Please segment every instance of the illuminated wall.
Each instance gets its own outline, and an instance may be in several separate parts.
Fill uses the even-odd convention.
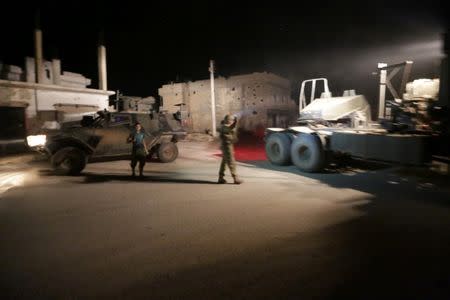
[[[283,127],[294,123],[298,113],[298,107],[290,97],[290,84],[288,80],[274,74],[264,72],[233,76],[228,78],[220,77],[215,79],[216,117],[217,127],[226,114],[230,113],[238,116],[240,129],[255,132],[268,127],[278,126]],[[204,132],[211,129],[211,93],[209,80],[191,82],[168,84],[161,87],[158,92],[163,101],[163,109],[174,114],[181,107],[176,105],[182,103],[187,112],[186,125],[191,132]]]

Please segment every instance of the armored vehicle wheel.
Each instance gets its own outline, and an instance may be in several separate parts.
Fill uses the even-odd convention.
[[[291,157],[293,164],[303,171],[310,172],[317,172],[321,170],[324,166],[325,160],[325,154],[323,150],[322,144],[319,137],[309,134],[300,134],[293,142],[291,148]]]
[[[266,141],[265,148],[266,154],[270,162],[277,165],[285,165],[290,164],[291,160],[290,155],[290,150],[291,142],[287,134],[279,133],[276,133],[269,135]]]
[[[173,161],[177,158],[178,154],[178,149],[175,143],[171,142],[167,142],[169,143],[162,143],[159,147],[157,152],[159,160],[164,163],[172,162]]]
[[[76,175],[80,173],[84,169],[86,165],[86,154],[81,150],[77,148],[73,147],[66,147],[59,150],[54,154],[52,155],[51,159],[51,163],[53,167],[58,174],[67,175]]]

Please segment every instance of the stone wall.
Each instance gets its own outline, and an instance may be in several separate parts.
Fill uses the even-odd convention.
[[[294,122],[297,116],[298,109],[296,104],[290,97],[290,84],[288,80],[274,74],[264,72],[234,76],[227,78],[220,77],[215,79],[216,120],[218,126],[225,115],[230,113],[238,116],[240,129],[256,132],[271,126],[285,126]],[[170,84],[165,85],[159,89],[159,94],[162,98],[162,108],[173,114],[181,108],[177,104],[183,103],[187,118],[184,122],[190,132],[203,132],[211,130],[211,99],[210,80],[202,80],[193,82]]]
[[[150,96],[146,97],[126,96],[120,96],[119,102],[118,105],[118,110],[123,111],[142,112],[149,113],[154,110],[155,103],[156,101],[154,97]]]

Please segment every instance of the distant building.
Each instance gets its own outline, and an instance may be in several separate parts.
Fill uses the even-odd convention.
[[[240,129],[256,132],[268,127],[283,127],[294,121],[298,114],[298,107],[290,97],[290,82],[286,79],[271,73],[265,72],[234,76],[226,78],[220,77],[215,79],[216,122],[218,126],[225,115],[229,113],[238,115],[240,120],[239,125]],[[212,129],[210,80],[201,80],[196,82],[177,83],[164,85],[159,90],[159,94],[162,99],[162,109],[172,113],[179,113],[187,129],[192,132],[205,132]]]
[[[119,111],[138,112],[144,113],[148,113],[152,112],[155,108],[155,98],[151,96],[147,97],[126,96],[120,95],[117,107]]]
[[[0,62],[0,139],[19,139],[38,130],[48,121],[70,121],[76,119],[80,119],[83,114],[90,113],[109,108],[109,96],[115,93],[111,91],[88,88],[92,81],[80,74],[61,70],[61,61],[56,59],[49,61],[43,61],[40,71],[42,74],[40,83],[36,83],[35,59],[26,57],[24,71],[20,66],[7,65]]]

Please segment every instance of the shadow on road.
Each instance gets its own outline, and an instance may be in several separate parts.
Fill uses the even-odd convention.
[[[111,174],[99,173],[87,172],[83,172],[79,175],[69,176],[65,175],[65,177],[80,178],[84,179],[83,183],[98,183],[114,181],[136,182],[171,183],[199,184],[213,184],[217,185],[216,181],[201,180],[193,179],[180,178],[176,178],[177,172],[151,172],[157,175],[145,175],[142,177],[137,176],[133,177],[131,175],[119,174]],[[39,171],[40,176],[46,176],[50,177],[55,176],[63,176],[52,170],[44,169]]]
[[[95,183],[113,181],[141,182],[158,183],[173,183],[196,184],[217,184],[217,182],[213,181],[200,180],[179,178],[168,177],[156,176],[148,176],[138,177],[140,176],[133,177],[129,175],[117,174],[104,174],[90,173],[86,172],[79,175],[85,178],[84,183]]]
[[[316,180],[335,188],[353,189],[371,194],[383,200],[393,194],[397,199],[407,198],[411,200],[419,200],[446,206],[450,206],[450,180],[448,176],[438,174],[425,168],[413,167],[405,167],[383,163],[351,159],[340,164],[335,164],[330,166],[322,172],[318,173],[311,173],[303,172],[293,165],[287,166],[279,166],[271,164],[269,161],[250,161],[244,162],[252,167],[288,173]],[[424,196],[427,192],[432,193],[433,196]]]
[[[392,165],[386,163],[371,161],[367,161],[352,159],[346,159],[348,160],[333,163],[328,166],[322,171],[318,173],[309,173],[303,172],[293,165],[289,165],[285,166],[275,165],[271,163],[267,160],[240,160],[240,162],[246,163],[254,166],[270,170],[274,170],[283,172],[287,172],[300,175],[314,175],[337,174],[342,174],[356,172],[371,172],[386,169],[392,168]]]

